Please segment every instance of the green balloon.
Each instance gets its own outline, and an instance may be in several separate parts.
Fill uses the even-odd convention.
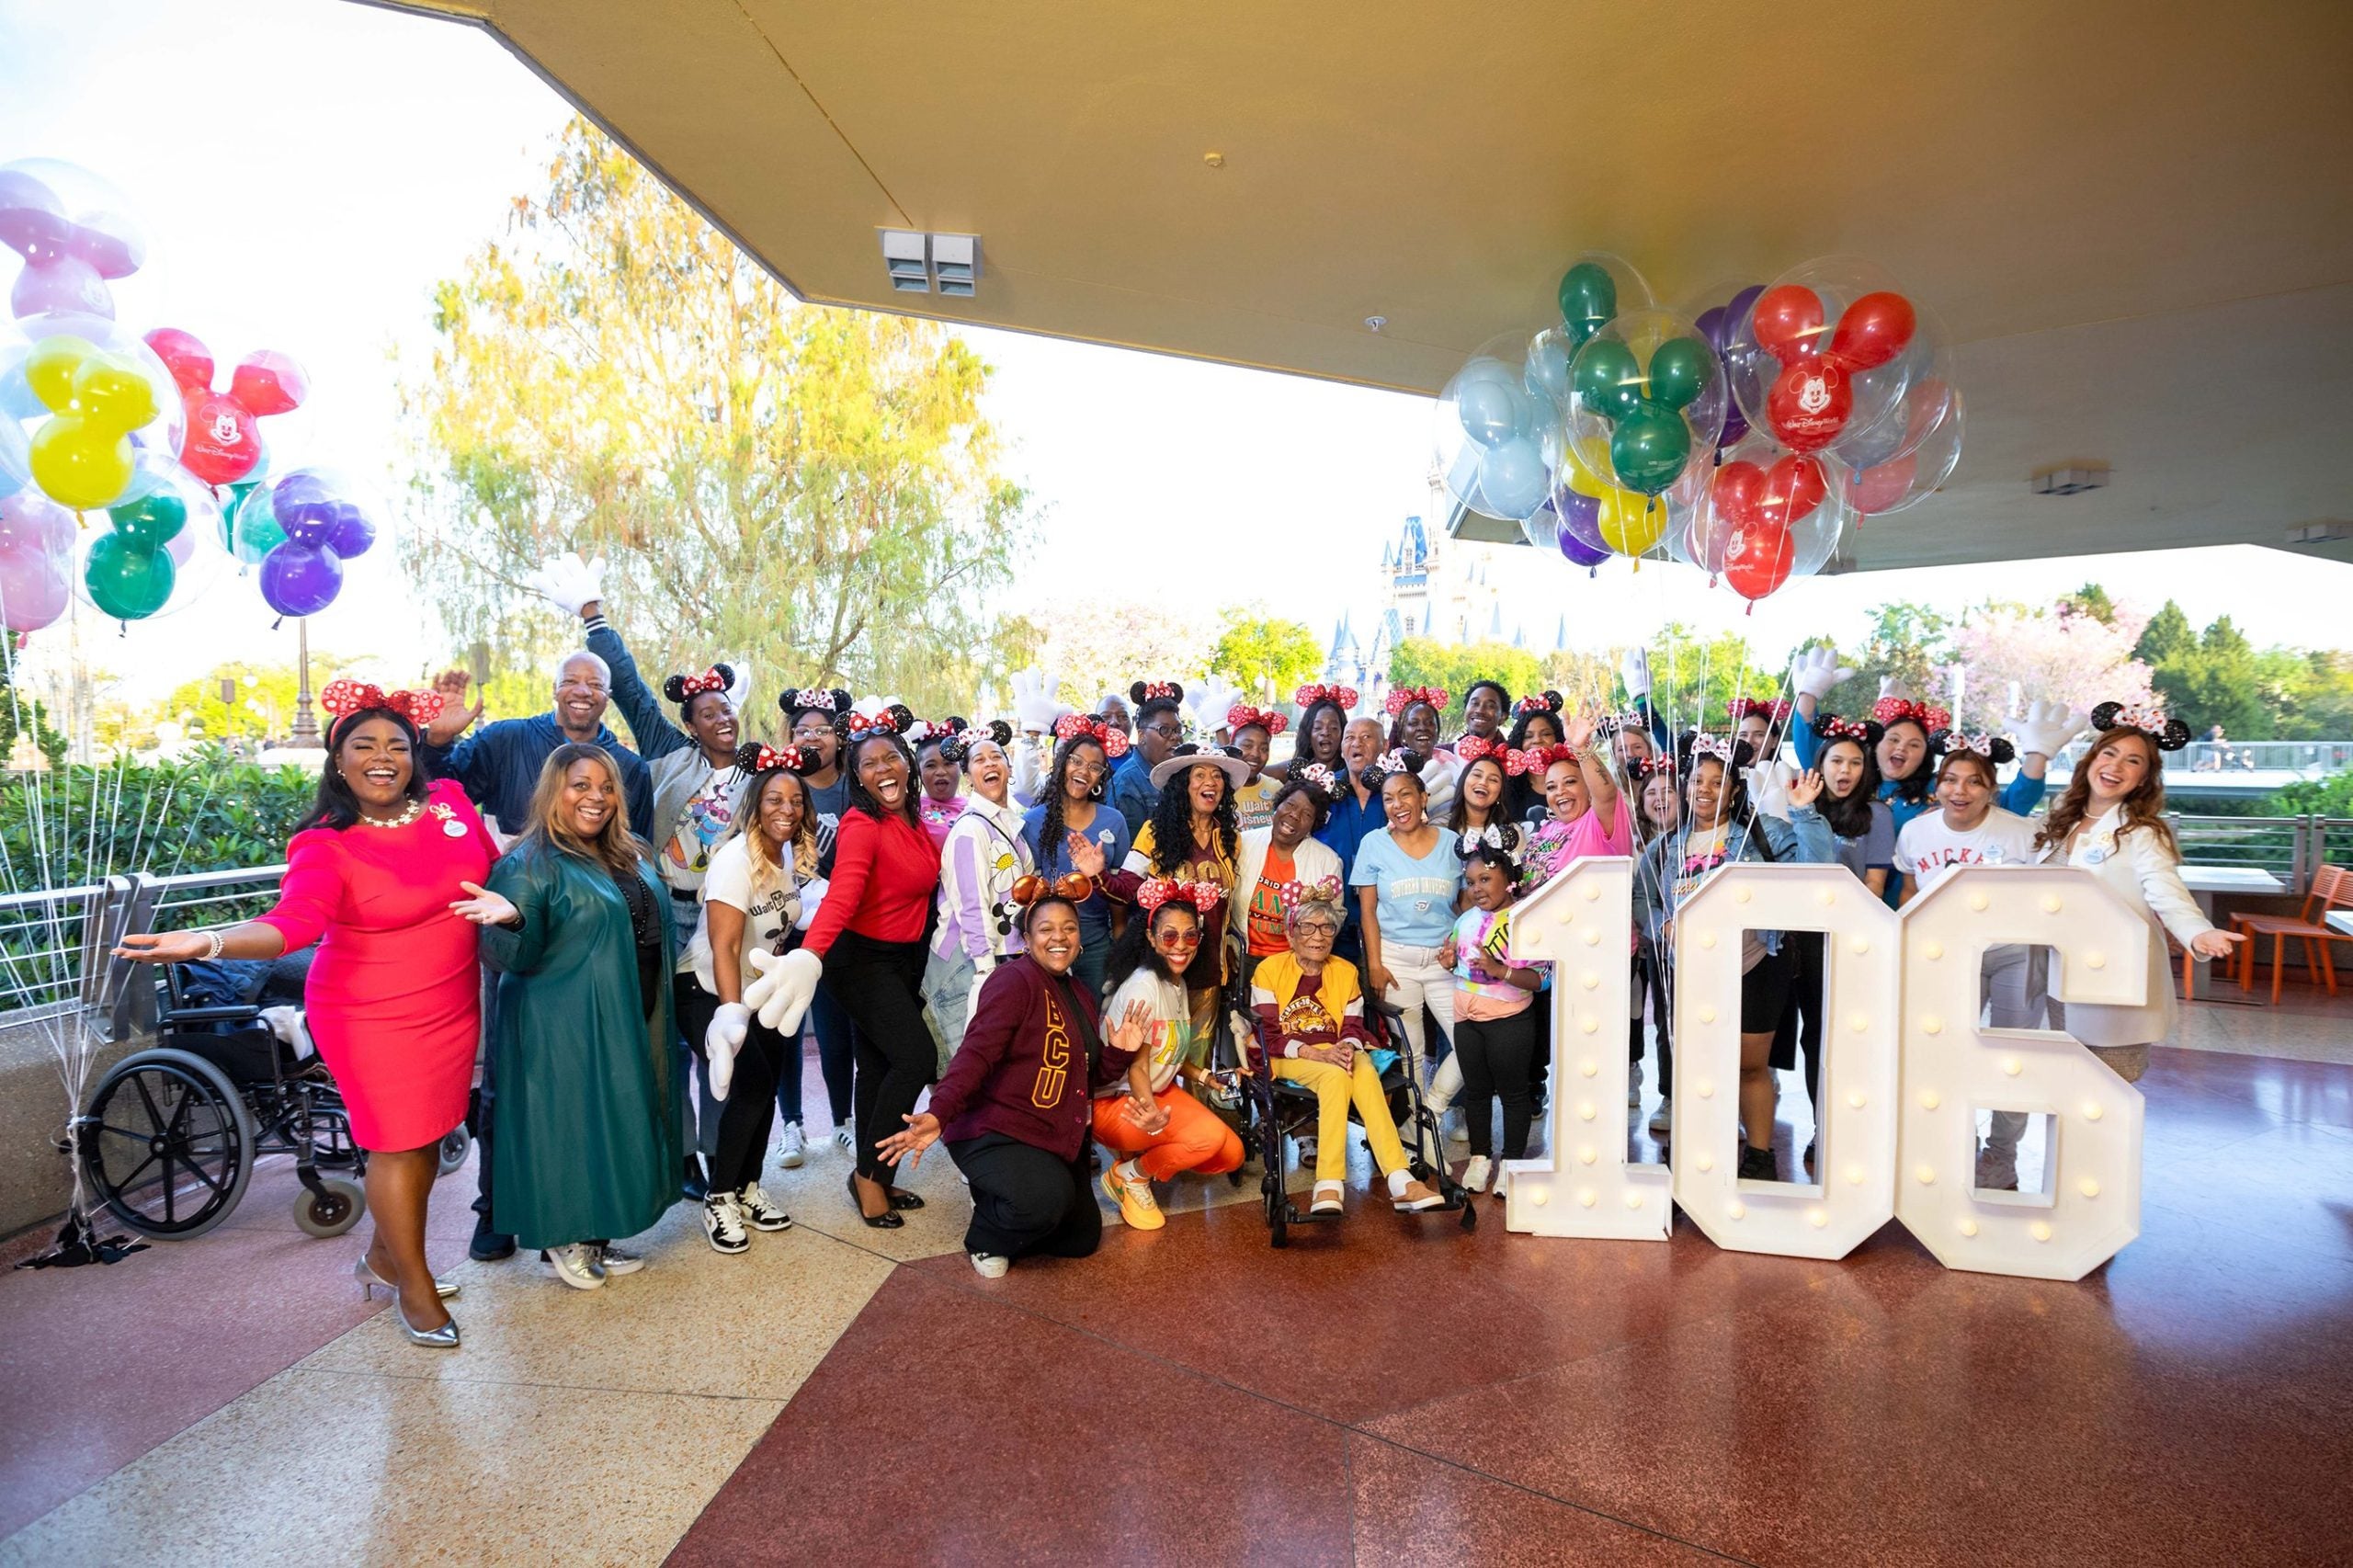
[[[236,506],[230,547],[239,561],[249,565],[257,564],[287,537],[275,517],[272,497],[267,487],[256,487],[241,498]]]
[[[1631,414],[1643,402],[1643,382],[1640,368],[1631,348],[1617,340],[1597,338],[1586,344],[1578,352],[1573,365],[1573,383],[1578,398],[1592,411],[1614,421]]]
[[[1606,268],[1593,262],[1580,262],[1570,267],[1561,280],[1557,297],[1563,319],[1576,343],[1583,344],[1617,313],[1616,284]]]
[[[107,616],[124,621],[143,619],[158,611],[172,596],[176,574],[174,563],[165,551],[122,532],[110,532],[93,542],[85,565],[85,582],[92,602]]]
[[[1689,433],[1678,413],[1647,401],[1617,423],[1610,440],[1611,461],[1620,486],[1644,494],[1656,495],[1667,489],[1683,472],[1690,452]]]
[[[221,544],[224,550],[233,550],[236,515],[247,496],[260,487],[260,480],[249,480],[233,483],[225,487],[231,493],[220,514]]]
[[[167,491],[157,491],[139,499],[109,508],[109,516],[117,530],[128,538],[151,546],[164,545],[181,531],[187,519],[187,505],[182,497]]]
[[[1676,337],[1660,346],[1654,354],[1649,368],[1651,401],[1677,412],[1688,406],[1705,391],[1714,368],[1714,352],[1706,345],[1690,337]]]

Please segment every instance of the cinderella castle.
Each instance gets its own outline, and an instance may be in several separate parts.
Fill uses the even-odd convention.
[[[1354,687],[1374,704],[1387,687],[1391,656],[1398,642],[1416,636],[1453,646],[1493,642],[1524,649],[1531,646],[1522,625],[1506,621],[1501,586],[1510,558],[1526,562],[1526,551],[1454,540],[1427,528],[1421,516],[1407,516],[1395,539],[1385,544],[1379,571],[1379,606],[1369,618],[1370,642],[1363,642],[1355,628],[1353,612],[1344,614],[1335,630],[1323,678],[1328,682]],[[1432,515],[1444,517],[1452,506],[1435,466],[1431,472]],[[1555,631],[1554,648],[1566,646],[1565,616]]]

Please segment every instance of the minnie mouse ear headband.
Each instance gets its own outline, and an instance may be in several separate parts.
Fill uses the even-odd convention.
[[[1964,754],[1975,756],[1990,764],[2004,764],[2013,759],[2015,753],[2012,744],[2006,738],[1978,733],[1966,734],[1949,733],[1942,737],[1945,757]]]
[[[1506,772],[1517,776],[1542,775],[1555,763],[1565,761],[1579,764],[1578,753],[1574,748],[1563,743],[1542,746],[1510,750],[1505,761]]]
[[[1843,739],[1856,742],[1867,749],[1875,745],[1884,734],[1884,726],[1874,719],[1847,720],[1832,713],[1824,713],[1815,720],[1812,727],[1815,735],[1825,742]]]
[[[1053,879],[1034,873],[1026,873],[1015,880],[1006,899],[998,907],[1000,919],[1009,926],[1013,913],[1017,911],[1024,917],[1039,903],[1049,900],[1061,900],[1074,905],[1082,904],[1094,895],[1097,889],[1093,880],[1082,873],[1072,871]]]
[[[1140,680],[1131,684],[1128,693],[1132,705],[1140,707],[1147,703],[1182,704],[1185,695],[1182,684],[1174,682],[1147,682]]]
[[[801,714],[814,712],[827,717],[838,727],[852,707],[850,693],[841,688],[798,688],[787,687],[779,694],[778,705],[790,722],[796,722]]]
[[[1327,807],[1341,799],[1343,787],[1339,777],[1326,765],[1312,762],[1291,766],[1287,778],[1284,793],[1295,789],[1311,795],[1322,806]]]
[[[733,667],[723,663],[714,665],[699,675],[673,675],[664,682],[663,696],[675,704],[687,705],[700,695],[713,691],[725,696],[736,683],[736,674]]]
[[[1108,758],[1115,761],[1124,756],[1131,747],[1130,737],[1095,715],[1070,713],[1056,721],[1053,731],[1057,744],[1078,739],[1091,740],[1104,750]]]
[[[1559,714],[1563,710],[1564,699],[1560,691],[1547,690],[1520,698],[1512,710],[1516,715],[1523,716],[1537,713]]]
[[[952,717],[933,727],[939,737],[939,751],[944,759],[960,766],[968,762],[974,749],[983,743],[992,743],[1001,749],[1009,746],[1013,737],[1012,726],[1001,719],[976,729],[959,717]]]
[[[1624,732],[1647,733],[1648,723],[1641,712],[1630,710],[1605,714],[1595,720],[1595,731],[1597,735],[1608,737]]]
[[[379,709],[398,715],[421,731],[428,727],[447,708],[449,700],[441,693],[428,690],[395,690],[388,692],[375,685],[340,677],[329,683],[320,694],[320,703],[335,722],[330,725],[330,735],[336,725],[357,714]]]
[[[1369,790],[1378,793],[1390,777],[1411,776],[1419,781],[1422,769],[1427,767],[1429,759],[1421,754],[1400,748],[1387,751],[1360,771],[1358,777]]]
[[[1506,766],[1511,749],[1506,742],[1476,735],[1464,735],[1453,744],[1452,749],[1459,759],[1466,766],[1483,759],[1494,758],[1500,766]]]
[[[1730,736],[1721,738],[1695,733],[1686,736],[1683,749],[1689,761],[1694,763],[1701,758],[1712,759],[1735,771],[1750,767],[1754,760],[1752,749],[1746,743]]]
[[[1910,699],[1889,697],[1880,699],[1873,707],[1872,717],[1884,728],[1901,722],[1912,722],[1931,736],[1950,728],[1952,715],[1944,708]]]
[[[1440,712],[1445,711],[1450,697],[1446,688],[1432,687],[1398,687],[1390,691],[1385,701],[1385,712],[1393,717],[1399,715],[1408,708],[1417,703],[1426,703]]]
[[[1631,759],[1626,766],[1625,771],[1630,779],[1639,785],[1647,782],[1649,778],[1663,774],[1672,778],[1677,771],[1676,760],[1671,756],[1662,755]]]
[[[739,748],[734,760],[735,769],[748,777],[779,769],[803,774],[814,766],[817,759],[810,748],[795,745],[775,748],[757,743],[750,743]]]
[[[1734,725],[1750,717],[1764,718],[1770,723],[1779,723],[1784,721],[1791,710],[1791,704],[1786,699],[1767,700],[1750,698],[1734,698],[1727,700],[1727,717]]]
[[[1466,861],[1482,850],[1493,850],[1508,857],[1516,856],[1525,837],[1519,824],[1507,822],[1491,822],[1483,827],[1461,831],[1455,846],[1458,858]]]
[[[2177,751],[2187,745],[2192,736],[2184,720],[2168,717],[2153,709],[2127,707],[2120,703],[2109,701],[2099,704],[2091,711],[2090,722],[2095,730],[2104,734],[2114,730],[2130,729],[2146,734],[2161,751]]]
[[[1344,713],[1354,710],[1361,699],[1357,688],[1335,684],[1312,683],[1300,686],[1294,692],[1294,704],[1303,710],[1327,701],[1340,708]]]
[[[1164,789],[1176,776],[1200,765],[1215,766],[1224,772],[1231,785],[1238,789],[1249,781],[1250,765],[1234,751],[1192,743],[1183,743],[1173,748],[1167,757],[1150,770],[1150,780],[1154,789]]]
[[[1266,731],[1270,737],[1285,733],[1289,727],[1289,718],[1279,710],[1257,708],[1246,703],[1238,703],[1230,708],[1225,717],[1228,730],[1238,735],[1239,732],[1246,728],[1256,727]]]
[[[847,717],[846,725],[847,738],[853,743],[881,734],[904,738],[915,725],[916,722],[911,710],[900,703],[883,704],[878,700],[851,709]]]
[[[1304,903],[1336,904],[1344,894],[1340,881],[1336,876],[1326,876],[1311,882],[1293,881],[1283,883],[1277,891],[1277,896],[1283,910],[1288,914]]]
[[[1134,895],[1134,903],[1149,915],[1173,901],[1188,904],[1201,915],[1210,914],[1219,907],[1224,897],[1223,890],[1210,881],[1154,878],[1142,882]]]

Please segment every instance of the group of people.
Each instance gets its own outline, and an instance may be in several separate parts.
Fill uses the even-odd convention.
[[[426,1266],[425,1219],[440,1138],[469,1119],[482,1144],[474,1257],[538,1249],[556,1279],[589,1290],[644,1266],[623,1245],[682,1197],[699,1202],[709,1244],[727,1255],[791,1223],[760,1175],[806,1162],[803,1023],[816,1049],[848,1201],[866,1226],[893,1229],[926,1201],[897,1178],[941,1142],[971,1189],[965,1250],[985,1278],[1029,1256],[1083,1256],[1099,1242],[1098,1187],[1133,1229],[1164,1223],[1154,1187],[1245,1163],[1243,1077],[1262,1073],[1314,1098],[1312,1210],[1340,1210],[1352,1111],[1392,1208],[1416,1213],[1445,1201],[1425,1176],[1453,1156],[1428,1139],[1405,1148],[1375,1062],[1390,1040],[1465,1149],[1461,1186],[1502,1193],[1504,1163],[1526,1157],[1550,1072],[1549,971],[1511,958],[1513,904],[1585,856],[1636,858],[1629,1051],[1639,1108],[1645,1056],[1656,1062],[1655,1133],[1671,1136],[1675,913],[1712,869],[1739,860],[1837,861],[1894,904],[1961,865],[2052,860],[2086,868],[2147,915],[2158,977],[2165,932],[2200,960],[2229,950],[2182,887],[2164,809],[2161,754],[2185,740],[2178,722],[2104,704],[2063,797],[2037,822],[2046,766],[2085,729],[2084,716],[2038,703],[2012,741],[1957,733],[1944,711],[1896,691],[1847,717],[1824,707],[1847,675],[1826,648],[1799,657],[1790,701],[1738,700],[1677,736],[1652,707],[1646,658],[1628,655],[1621,710],[1574,713],[1557,694],[1399,687],[1371,714],[1347,687],[1305,686],[1288,712],[1144,679],[1080,712],[1031,687],[1014,721],[974,725],[823,687],[782,691],[774,744],[748,739],[739,673],[722,663],[650,687],[608,619],[594,570],[565,557],[541,576],[543,591],[583,621],[585,647],[558,662],[549,713],[482,725],[460,672],[414,693],[336,681],[317,807],[292,840],[278,906],[240,926],[125,938],[126,958],[267,958],[316,943],[308,994],[311,1031],[344,1091],[378,1223],[355,1275],[391,1292],[413,1342],[454,1347],[453,1287]],[[1776,1070],[1796,1070],[1819,1093],[1823,956],[1818,935],[1750,930],[1742,938],[1740,1176],[1775,1180]],[[2159,979],[2144,1006],[2064,1009],[2064,1025],[2129,1079],[2171,1025],[2171,991]],[[2056,1014],[2035,954],[1997,949],[1984,962],[1994,1022],[2016,1028]],[[2013,1186],[2019,1117],[1995,1116],[1979,1161],[1980,1186]],[[617,705],[634,746],[605,725]]]

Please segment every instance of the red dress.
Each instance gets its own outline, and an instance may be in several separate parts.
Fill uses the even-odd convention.
[[[400,1151],[432,1144],[464,1119],[480,1036],[479,929],[447,907],[464,896],[460,881],[483,883],[497,849],[480,818],[455,781],[432,783],[426,809],[415,822],[391,830],[358,823],[347,829],[313,828],[293,837],[278,903],[259,920],[281,932],[288,952],[319,944],[306,987],[307,1022],[316,1046],[342,1091],[356,1142],[369,1150]]]

